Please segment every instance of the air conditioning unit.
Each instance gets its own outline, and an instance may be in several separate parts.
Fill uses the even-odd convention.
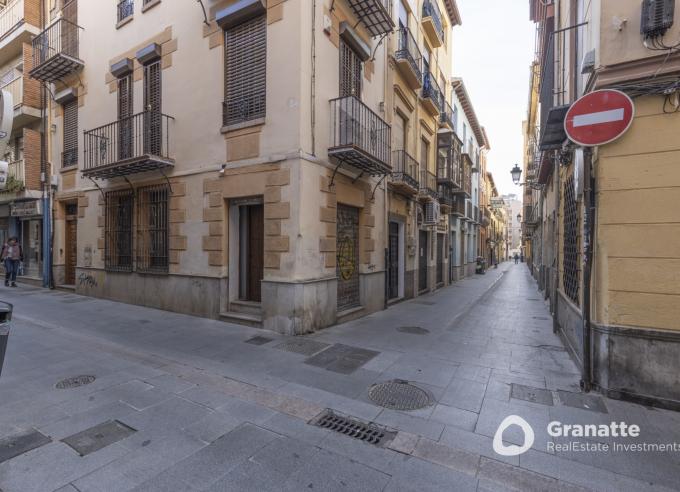
[[[434,225],[438,224],[441,216],[440,205],[438,202],[429,202],[425,204],[425,219],[424,223],[427,225]]]
[[[645,39],[656,38],[664,35],[673,24],[674,14],[675,0],[643,0],[642,4],[641,27],[641,33]]]

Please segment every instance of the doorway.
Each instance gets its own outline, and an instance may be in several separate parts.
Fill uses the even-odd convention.
[[[444,283],[444,234],[437,234],[437,261],[436,270],[437,268],[436,280],[438,285]]]
[[[244,301],[261,302],[261,287],[264,271],[264,207],[261,203],[239,206],[239,299]]]
[[[65,257],[64,278],[64,284],[69,285],[75,285],[76,276],[77,254],[77,203],[65,205],[66,216],[64,242]]]
[[[389,221],[389,228],[388,251],[388,299],[394,299],[400,297],[400,277],[401,273],[400,264],[400,226],[398,222]]]
[[[427,278],[427,270],[428,248],[428,231],[419,231],[419,252],[418,257],[419,279],[418,290],[421,292],[426,291],[428,287]]]
[[[337,209],[337,264],[336,268],[337,282],[337,309],[340,311],[361,305],[360,304],[359,252],[359,208],[338,204]]]

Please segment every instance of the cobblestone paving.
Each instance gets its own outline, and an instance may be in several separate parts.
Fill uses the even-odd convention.
[[[25,287],[0,291],[0,298],[15,304],[15,320],[0,385],[0,459],[0,489],[5,492],[59,491],[388,490],[675,490],[680,476],[680,453],[591,452],[552,450],[567,440],[547,435],[547,422],[593,424],[623,421],[641,426],[641,442],[680,442],[680,414],[579,393],[579,374],[552,328],[549,313],[524,265],[505,265],[484,275],[467,279],[414,302],[404,302],[360,320],[333,327],[307,338],[332,351],[308,364],[310,355],[277,349],[286,338],[260,330],[112,302]],[[367,396],[371,384],[406,379],[429,392],[434,404],[416,411],[395,411],[375,405]],[[308,423],[326,409],[395,431],[395,438],[381,448]],[[533,448],[518,457],[503,457],[493,452],[492,441],[501,420],[511,414],[522,416],[536,432]],[[64,442],[90,428],[108,429],[115,421],[132,430],[123,437],[94,436],[105,445],[82,456]],[[2,451],[2,443],[34,431],[46,436],[37,447],[19,455]],[[68,377],[94,375],[92,383],[69,389],[56,389],[56,383]],[[514,426],[504,433],[506,443],[523,444],[523,437]],[[261,344],[245,342],[260,334],[274,339]],[[581,438],[591,445],[606,443],[605,438]]]

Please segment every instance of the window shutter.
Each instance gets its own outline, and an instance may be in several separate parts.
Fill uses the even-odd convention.
[[[63,105],[63,144],[62,167],[72,166],[77,164],[78,154],[78,100],[75,99]]]
[[[361,99],[362,64],[361,59],[348,44],[341,39],[340,42],[340,97],[354,96]]]
[[[146,154],[160,155],[162,143],[162,115],[161,117],[162,105],[161,62],[158,60],[144,67],[144,146]]]
[[[264,117],[266,113],[266,17],[262,15],[230,28],[225,31],[225,100],[223,110],[223,124],[227,126]]]
[[[118,129],[118,158],[122,160],[132,157],[133,149],[133,105],[132,76],[131,74],[118,79],[118,118],[119,122]]]

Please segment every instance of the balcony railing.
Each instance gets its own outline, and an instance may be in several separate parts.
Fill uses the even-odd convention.
[[[452,130],[454,129],[453,118],[452,120],[453,114],[453,110],[451,106],[448,102],[444,101],[442,95],[442,109],[440,115],[440,124]]]
[[[348,96],[331,100],[331,136],[328,154],[339,162],[346,163],[371,175],[382,175],[391,173],[391,128],[381,117],[371,110],[359,99],[354,96]]]
[[[405,188],[409,191],[417,192],[419,188],[418,173],[418,162],[404,150],[398,150],[393,152],[393,164],[392,181],[394,186]]]
[[[461,217],[465,216],[466,202],[465,198],[461,195],[454,195],[454,199],[452,205],[450,213]]]
[[[79,58],[79,36],[80,26],[63,17],[54,22],[32,41],[33,53],[33,68],[29,74],[35,79],[47,82],[52,82],[79,70],[84,66],[84,62]]]
[[[442,110],[442,95],[439,86],[436,81],[434,76],[428,72],[424,74],[424,82],[422,90],[422,97],[425,103],[427,103],[431,112],[439,114]]]
[[[132,16],[134,12],[134,0],[119,0],[117,7],[117,22],[119,23],[128,18]]]
[[[423,23],[431,23],[433,34],[435,34],[437,39],[431,39],[435,47],[439,47],[443,44],[444,38],[444,30],[441,11],[439,9],[436,0],[425,0],[423,4],[423,11],[422,13]],[[426,25],[426,31],[430,30]]]
[[[442,208],[446,208],[450,211],[453,207],[455,200],[455,196],[449,187],[439,184],[438,187],[438,199]]]
[[[365,26],[373,38],[392,31],[394,27],[394,23],[392,20],[392,10],[393,0],[348,0],[350,6],[357,17]]]
[[[19,26],[25,22],[25,9],[24,11],[25,4],[24,0],[12,0],[0,12],[0,40],[15,30]]]
[[[408,28],[403,27],[399,30],[398,45],[395,54],[395,58],[399,66],[404,66],[402,72],[413,89],[421,88],[423,83],[422,64],[422,56],[416,40]]]
[[[12,162],[9,162],[8,169],[8,178],[12,178],[16,182],[18,187],[22,190],[25,186],[25,162],[22,158],[21,160],[16,160]]]
[[[438,194],[436,176],[432,173],[425,169],[422,169],[420,176],[420,194],[422,198],[429,199],[438,199]]]
[[[105,179],[172,166],[174,162],[171,151],[172,137],[171,133],[173,117],[157,112],[147,111],[108,124],[84,133],[84,167],[83,172],[85,176]]]

